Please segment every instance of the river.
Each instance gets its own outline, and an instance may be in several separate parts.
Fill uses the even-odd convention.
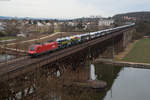
[[[149,85],[150,81],[150,69],[145,69],[126,67],[121,67],[110,65],[108,65],[97,63],[93,64],[87,64],[83,66],[79,67],[75,70],[70,70],[65,72],[63,76],[62,74],[61,76],[60,71],[57,71],[56,75],[59,80],[64,76],[65,78],[62,79],[64,81],[61,83],[56,80],[50,81],[51,77],[47,77],[50,79],[44,79],[44,77],[40,78],[41,82],[37,85],[36,96],[36,100],[149,100],[150,96],[150,89]],[[76,87],[67,87],[63,88],[56,84],[64,84],[64,82],[68,83],[71,81],[79,81],[81,82],[89,80],[102,80],[107,82],[108,87],[104,90],[99,91],[91,89]],[[20,91],[17,95],[17,98],[21,98],[21,96]],[[35,89],[31,89],[32,90],[28,92],[33,94],[34,90]],[[3,57],[5,59],[6,55],[1,55],[0,58]]]
[[[93,80],[101,80],[106,81],[108,85],[106,90],[102,91],[97,91],[90,89],[82,89],[78,87],[70,87],[66,89],[62,89],[58,92],[47,93],[51,96],[44,100],[149,100],[150,96],[150,89],[149,85],[150,81],[150,69],[142,69],[127,67],[118,67],[110,65],[106,65],[98,63],[94,64],[91,64],[90,67],[87,65],[83,67],[79,68],[81,70],[76,72],[78,73],[71,75],[67,74],[67,77],[72,78],[73,75],[75,80],[79,79],[80,80],[88,80],[86,79]]]
[[[103,99],[104,100],[149,100],[150,96],[150,90],[149,86],[150,80],[150,70],[148,69],[141,69],[125,67],[123,68],[122,68],[118,74],[114,76],[115,78],[113,79],[112,86],[108,86],[111,88],[107,91],[106,90],[106,94]],[[113,74],[112,75],[113,77]]]

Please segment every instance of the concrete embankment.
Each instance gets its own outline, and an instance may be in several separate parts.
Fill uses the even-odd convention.
[[[101,59],[96,59],[95,62],[98,63],[111,64],[115,65],[116,66],[123,66],[128,67],[141,68],[150,69],[150,64],[146,63],[140,63],[130,62],[120,61],[116,61],[111,59],[107,59],[99,58]]]

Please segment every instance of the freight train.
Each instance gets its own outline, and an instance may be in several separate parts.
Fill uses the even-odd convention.
[[[47,53],[57,50],[58,50],[69,47],[75,45],[85,42],[90,40],[95,39],[99,37],[105,36],[106,35],[111,34],[113,33],[121,30],[124,29],[135,26],[135,23],[131,23],[133,24],[121,26],[113,28],[103,30],[95,32],[85,33],[86,34],[75,35],[68,37],[57,38],[55,41],[49,41],[45,43],[41,44],[34,44],[30,46],[28,52],[29,56],[34,57]]]

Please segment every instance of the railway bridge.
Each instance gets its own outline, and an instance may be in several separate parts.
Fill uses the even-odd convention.
[[[0,98],[4,98],[8,97],[15,98],[16,93],[23,90],[23,92],[21,92],[22,96],[22,98],[24,94],[25,96],[30,95],[30,90],[32,85],[33,88],[33,83],[35,87],[35,80],[36,80],[40,79],[36,77],[37,73],[39,73],[47,77],[53,73],[56,73],[58,69],[62,74],[66,68],[72,68],[74,69],[82,64],[85,64],[87,60],[88,61],[93,61],[95,58],[100,57],[106,57],[111,58],[116,54],[124,50],[124,49],[132,39],[132,37],[136,29],[132,26],[118,31],[113,32],[110,34],[103,36],[97,38],[86,42],[63,49],[35,58],[30,58],[29,56],[25,56],[21,58],[4,63],[0,64],[0,75],[1,83],[0,81],[1,86],[8,87],[3,89],[7,91],[8,93],[8,90],[10,94],[4,93],[1,89],[0,94],[3,92],[4,96]],[[17,86],[18,88],[20,83],[18,82],[23,82],[29,85],[25,85],[24,89],[21,88],[21,90],[13,87]],[[13,92],[13,93],[7,88],[10,87]],[[27,81],[31,80],[30,81],[30,82]],[[11,86],[14,85],[16,85],[15,86]]]

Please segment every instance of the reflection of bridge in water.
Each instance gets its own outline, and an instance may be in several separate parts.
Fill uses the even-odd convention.
[[[43,76],[37,75],[37,76],[39,80],[41,80],[42,81],[35,80],[31,82],[30,81],[32,80],[28,79],[29,80],[25,82],[22,80],[22,82],[19,82],[19,80],[16,82],[17,86],[13,87],[10,88],[16,90],[18,89],[18,91],[15,95],[16,100],[23,98],[26,100],[67,100],[85,100],[89,99],[90,100],[94,98],[96,98],[93,100],[102,100],[105,96],[107,92],[108,91],[109,91],[113,83],[121,69],[121,67],[113,67],[109,65],[105,65],[97,63],[92,65],[95,70],[96,70],[95,75],[96,75],[98,80],[103,80],[107,81],[108,85],[106,91],[103,91],[97,92],[97,90],[87,89],[89,88],[70,87],[63,87],[63,84],[69,84],[73,82],[82,82],[90,79],[90,73],[91,69],[89,64],[79,67],[78,66],[76,70],[68,69],[66,69],[64,73],[60,76],[58,78],[57,74],[58,71],[55,71],[56,73],[54,73],[48,76],[42,75]],[[22,89],[24,90],[24,94],[21,90]],[[13,84],[15,82],[14,80]],[[23,95],[21,94],[23,93]]]
[[[105,57],[110,57],[112,58],[114,53],[118,53],[124,49],[130,41],[131,41],[133,32],[135,31],[133,27],[130,27],[125,29],[114,32],[112,34],[106,35],[84,43],[55,52],[38,58],[32,59],[31,60],[28,56],[23,59],[12,62],[5,63],[0,65],[0,75],[2,80],[1,85],[4,89],[0,91],[0,94],[3,94],[2,98],[8,98],[8,97],[12,99],[16,98],[17,95],[21,95],[21,98],[29,98],[33,96],[36,98],[37,95],[34,96],[34,92],[32,94],[32,91],[37,91],[40,89],[41,92],[41,88],[48,87],[47,83],[53,87],[57,84],[52,84],[51,81],[55,82],[59,84],[63,84],[64,80],[60,79],[62,78],[57,78],[58,69],[61,76],[60,77],[66,77],[70,76],[69,74],[65,76],[61,73],[67,73],[66,70],[71,69],[75,69],[77,65],[78,66],[84,65],[88,60],[93,60],[100,55],[100,56]],[[39,93],[37,93],[41,95],[45,92],[44,91]],[[64,81],[66,82],[70,79],[68,79]],[[69,77],[72,79],[73,81],[73,77]],[[90,78],[86,78],[86,80],[88,79]],[[77,76],[80,77],[82,76]]]

